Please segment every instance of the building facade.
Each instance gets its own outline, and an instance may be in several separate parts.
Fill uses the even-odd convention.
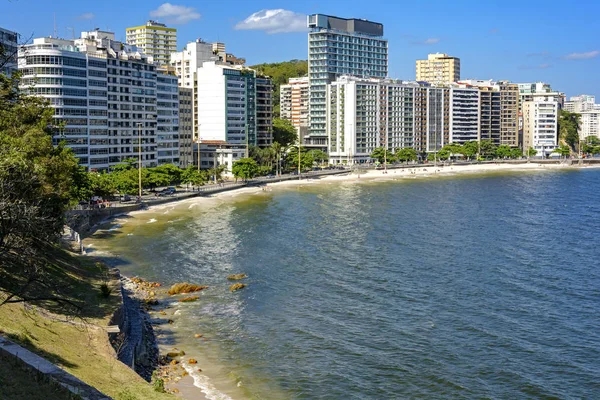
[[[56,124],[54,143],[65,141],[79,159],[80,164],[91,170],[108,170],[113,166],[132,158],[140,160],[143,166],[150,167],[159,165],[159,148],[166,151],[161,158],[165,162],[178,163],[178,145],[174,145],[177,139],[178,116],[176,115],[178,99],[175,77],[161,79],[160,90],[156,67],[146,55],[135,47],[114,40],[114,33],[96,30],[82,33],[81,39],[69,40],[50,38],[34,39],[33,44],[25,45],[19,52],[19,70],[23,73],[22,88],[32,95],[37,95],[48,99],[54,109]],[[162,101],[168,92],[171,101]]]
[[[304,141],[305,145],[320,147],[324,149],[328,148],[326,127],[327,113],[327,85],[340,76],[345,75],[367,78],[373,77],[380,78],[386,78],[388,69],[388,42],[383,37],[383,24],[357,19],[346,19],[319,14],[308,15],[308,26],[311,30],[308,35],[309,50],[308,57],[310,130]]]
[[[4,73],[10,75],[13,71],[17,69],[18,43],[18,33],[1,28],[0,29],[0,73]]]
[[[446,54],[436,53],[434,54],[429,54],[427,60],[416,60],[416,80],[420,82],[426,82],[434,84],[447,84],[460,81],[460,58],[449,56]]]
[[[179,108],[180,104],[179,100],[178,79],[174,74],[170,74],[165,70],[163,71],[159,70],[157,77],[156,93],[157,101],[157,160],[159,165],[166,164],[180,165],[180,153],[179,146],[180,136],[179,127],[180,123]]]
[[[595,104],[595,96],[588,95],[572,96],[570,100],[565,102],[564,107],[565,110],[570,112],[581,113],[581,112],[594,110],[600,108],[600,105]]]
[[[169,28],[164,24],[149,20],[145,25],[126,28],[126,43],[137,47],[143,51],[146,55],[152,57],[154,62],[160,65],[168,65],[170,61],[170,54],[177,51],[177,30],[174,28]]]
[[[256,78],[256,133],[256,145],[260,147],[269,147],[273,142],[272,124],[273,114],[273,87],[272,82],[269,78],[258,76]]]
[[[593,110],[585,111],[581,112],[580,122],[579,133],[580,140],[584,141],[588,140],[589,137],[593,136],[600,139],[600,109]]]
[[[193,152],[194,133],[193,128],[193,112],[194,108],[193,99],[193,88],[178,87],[179,95],[179,143],[180,165],[182,168],[186,168],[191,165],[194,165]]]
[[[537,150],[537,156],[549,156],[558,146],[558,116],[560,105],[552,95],[547,96],[535,96],[532,101],[523,102],[523,149],[526,151],[531,148]]]
[[[293,126],[297,129],[299,137],[301,141],[307,133],[309,122],[309,81],[308,77],[302,77],[298,78],[290,78],[287,85],[280,85],[280,117],[290,121]]]
[[[463,144],[469,141],[479,141],[479,111],[480,91],[476,88],[472,88],[461,85],[451,87],[449,92],[450,98],[449,119],[450,143],[454,143]]]

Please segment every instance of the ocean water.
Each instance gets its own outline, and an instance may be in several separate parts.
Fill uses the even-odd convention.
[[[281,189],[233,200],[202,204],[184,203],[117,221],[121,226],[92,237],[86,244],[126,273],[170,284],[183,280],[210,286],[196,303],[173,305],[174,330],[160,338],[164,345],[180,347],[198,359],[203,373],[195,373],[198,385],[213,399],[322,399],[489,398],[600,399],[600,169],[550,171],[368,183],[336,183]],[[228,291],[227,274],[246,273],[248,287],[233,294]],[[204,339],[193,339],[194,333],[203,333]]]

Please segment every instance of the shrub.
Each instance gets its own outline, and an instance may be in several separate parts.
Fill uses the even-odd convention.
[[[107,283],[103,283],[100,287],[100,290],[102,297],[107,298],[111,295],[112,291],[112,290],[108,285]]]

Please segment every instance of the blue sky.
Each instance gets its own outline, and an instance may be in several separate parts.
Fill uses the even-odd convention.
[[[97,27],[114,31],[119,39],[124,39],[126,27],[144,24],[151,17],[178,29],[178,48],[199,37],[209,41],[226,42],[227,51],[246,58],[249,64],[307,58],[307,33],[304,23],[306,14],[320,13],[349,18],[361,18],[383,23],[386,37],[389,41],[389,76],[401,79],[415,79],[415,59],[426,57],[429,52],[443,52],[461,58],[462,79],[506,79],[516,82],[543,81],[551,83],[552,87],[571,96],[585,93],[597,96],[600,103],[600,37],[599,26],[600,0],[580,0],[576,6],[554,0],[528,0],[442,1],[412,2],[388,0],[336,0],[278,1],[232,0],[210,1],[175,0],[169,2],[149,0],[107,0],[92,2],[77,0],[0,0],[0,27],[18,31],[24,38],[52,35],[55,12],[58,35],[70,39],[73,29],[78,37],[79,32]]]

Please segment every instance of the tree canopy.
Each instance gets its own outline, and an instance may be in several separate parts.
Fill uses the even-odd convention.
[[[290,121],[277,118],[273,119],[273,141],[278,143],[282,146],[287,146],[294,143],[298,142],[298,136],[296,128],[292,125]]]
[[[259,167],[255,160],[251,158],[242,158],[237,161],[233,163],[232,172],[235,178],[240,178],[244,180],[250,179],[256,176],[258,172]]]

